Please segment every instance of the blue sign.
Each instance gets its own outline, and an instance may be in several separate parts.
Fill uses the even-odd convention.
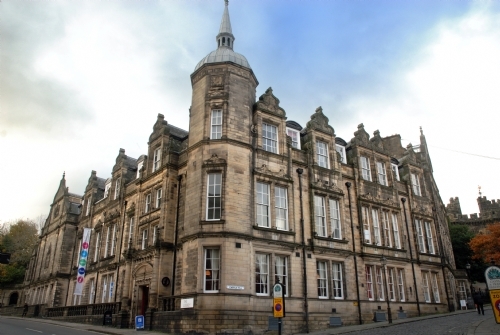
[[[135,317],[135,328],[138,329],[144,329],[144,316],[140,315]]]
[[[82,250],[84,251],[81,251],[81,257],[87,258],[86,257],[88,256],[88,252],[86,250]]]
[[[83,275],[85,273],[85,269],[81,267],[78,269],[78,273],[81,275]]]

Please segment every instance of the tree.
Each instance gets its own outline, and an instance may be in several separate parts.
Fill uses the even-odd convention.
[[[458,224],[452,224],[450,227],[450,236],[457,270],[458,269],[466,269],[466,265],[470,264],[471,267],[470,272],[471,281],[479,281],[484,282],[484,264],[482,260],[472,261],[474,254],[469,244],[474,237],[474,233],[470,230],[468,225]]]
[[[486,263],[491,260],[489,259],[500,260],[500,223],[490,225],[486,226],[485,231],[475,236],[469,243],[470,247],[473,252],[473,259],[481,260]]]
[[[26,269],[29,263],[32,252],[37,242],[38,235],[36,223],[30,220],[18,220],[14,224],[5,223],[0,226],[0,252],[9,253],[11,254],[10,263],[9,265],[0,264],[0,284],[7,285],[9,284],[22,283]]]

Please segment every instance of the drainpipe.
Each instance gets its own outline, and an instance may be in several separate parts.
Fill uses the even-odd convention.
[[[306,258],[306,251],[305,236],[304,227],[303,206],[302,183],[301,176],[303,173],[303,169],[299,168],[295,171],[298,173],[299,184],[300,212],[301,213],[300,220],[301,229],[302,241],[303,278],[304,301],[305,317],[305,323],[306,333],[309,333],[309,324],[308,301],[307,281]]]
[[[118,293],[119,273],[120,273],[120,260],[122,253],[123,239],[125,228],[125,219],[127,207],[127,201],[124,201],[124,207],[122,219],[121,230],[120,247],[118,248],[119,252],[117,255],[117,264],[118,262],[116,280],[114,297],[114,301],[116,304],[116,301]],[[120,311],[122,308],[122,306],[120,306]],[[120,299],[121,301],[121,296]]]
[[[66,306],[68,306],[68,301],[67,301],[69,294],[69,289],[71,282],[71,272],[73,268],[73,265],[75,256],[75,252],[77,247],[78,235],[78,227],[75,227],[76,231],[75,236],[74,248],[73,249],[72,258],[70,268],[70,276],[68,280],[68,287],[66,296],[64,304]]]
[[[349,205],[349,209],[351,225],[352,245],[353,255],[354,259],[355,273],[356,284],[358,315],[358,321],[361,326],[362,323],[362,318],[360,302],[359,281],[358,275],[358,271],[357,260],[355,243],[354,228],[353,218],[352,211],[351,195],[350,192],[351,183],[350,182],[346,182],[345,184],[347,188],[348,193]]]
[[[178,182],[177,203],[175,226],[174,244],[173,257],[172,273],[172,277],[171,286],[172,284],[171,292],[171,296],[173,299],[175,292],[175,288],[176,266],[177,253],[178,233],[178,228],[179,218],[180,204],[181,188],[182,178],[182,174],[177,177]],[[175,304],[173,306],[175,309]]]
[[[409,229],[406,210],[405,206],[406,198],[401,198],[401,203],[402,201],[404,215],[407,233],[408,246],[410,254],[410,263],[411,261],[413,279],[417,305],[418,312],[418,316],[421,316],[421,312],[420,307],[418,293],[414,264],[411,245]]]

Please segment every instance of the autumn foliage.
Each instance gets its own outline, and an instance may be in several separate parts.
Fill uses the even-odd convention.
[[[469,245],[473,252],[473,258],[475,259],[482,260],[487,263],[489,263],[490,259],[494,259],[496,261],[500,261],[500,223],[488,225],[483,233],[478,234],[470,241]]]

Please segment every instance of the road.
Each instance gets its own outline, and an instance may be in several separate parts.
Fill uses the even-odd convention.
[[[469,313],[445,316],[437,318],[422,320],[384,327],[360,331],[356,331],[356,335],[438,335],[466,335],[468,329],[474,322],[482,320],[486,318],[492,319],[494,318],[491,309],[487,309],[484,316],[476,313]]]
[[[65,335],[69,334],[74,335],[94,335],[97,333],[90,331],[86,331],[42,322],[32,321],[26,318],[24,319],[0,317],[0,335],[38,335],[42,334],[57,335]]]

